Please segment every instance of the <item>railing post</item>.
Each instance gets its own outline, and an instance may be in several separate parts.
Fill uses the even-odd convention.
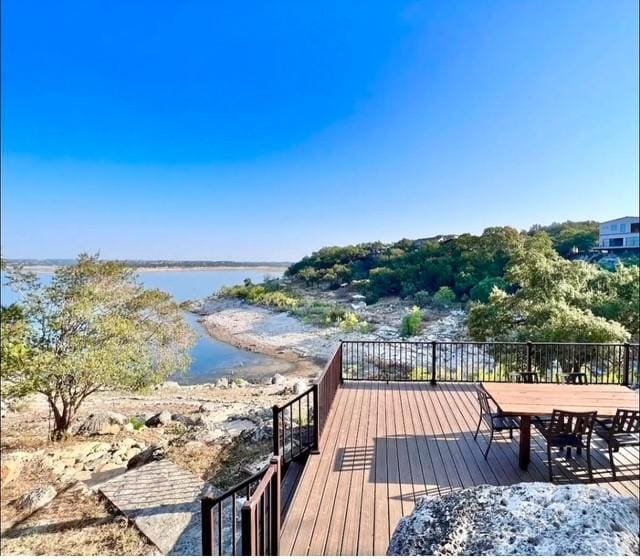
[[[255,543],[255,531],[253,510],[249,504],[243,504],[241,511],[241,528],[242,532],[241,541],[242,556],[256,556]]]
[[[432,371],[431,376],[431,385],[434,386],[436,385],[436,345],[437,345],[436,341],[431,341],[431,367]]]
[[[527,371],[530,372],[532,371],[532,342],[528,341],[530,342],[527,342]]]
[[[270,515],[272,516],[271,531],[271,546],[270,555],[275,556],[279,556],[279,547],[281,527],[281,464],[280,457],[276,456],[271,458],[271,464],[276,466],[276,472],[271,485],[271,510]]]
[[[622,385],[629,386],[630,359],[630,347],[629,343],[624,343],[624,355],[623,372]]]
[[[211,506],[206,498],[201,499],[201,512],[202,534],[202,556],[213,556],[212,539],[211,514]],[[222,551],[218,552],[222,555]]]
[[[319,388],[317,384],[312,385],[313,405],[313,423],[314,443],[312,448],[310,452],[312,454],[319,454],[319,443],[320,433],[319,426],[320,420],[319,397]]]
[[[343,348],[344,342],[340,340],[340,344],[338,348],[338,353],[337,357],[339,360],[340,383],[340,384],[344,384],[343,369],[343,358],[342,360],[343,352]]]
[[[279,451],[279,409],[278,405],[274,405],[272,409],[273,413],[273,455],[280,455]]]

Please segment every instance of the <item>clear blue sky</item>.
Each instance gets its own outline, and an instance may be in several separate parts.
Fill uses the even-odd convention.
[[[246,259],[296,259],[324,245],[421,237],[442,233],[479,232],[492,224],[521,227],[570,219],[607,219],[638,212],[638,0],[594,1],[319,2],[157,1],[56,1],[2,0],[2,253],[8,257],[72,257],[81,251],[100,251],[105,258]]]

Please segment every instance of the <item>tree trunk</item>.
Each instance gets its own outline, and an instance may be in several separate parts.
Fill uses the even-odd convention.
[[[51,440],[58,441],[65,438],[69,433],[70,428],[73,417],[73,408],[64,402],[61,411],[55,399],[49,398],[49,403],[54,419],[54,426],[51,435]]]

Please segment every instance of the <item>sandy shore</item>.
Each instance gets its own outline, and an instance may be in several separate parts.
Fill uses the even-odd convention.
[[[344,333],[336,328],[323,329],[306,324],[287,313],[279,313],[260,307],[248,305],[235,300],[221,299],[206,304],[201,312],[201,323],[211,336],[222,341],[243,349],[283,359],[298,364],[315,364],[316,368],[325,364],[334,351]]]

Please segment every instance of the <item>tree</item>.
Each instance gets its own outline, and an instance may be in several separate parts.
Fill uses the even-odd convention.
[[[502,277],[487,277],[482,280],[471,289],[469,295],[472,300],[484,303],[488,302],[492,291],[494,287],[504,290],[508,289],[508,284]]]
[[[440,307],[447,307],[451,305],[455,302],[456,298],[454,291],[450,288],[446,286],[441,286],[433,296],[433,303]]]
[[[88,396],[101,390],[142,390],[165,380],[169,375],[186,370],[189,364],[189,349],[196,339],[176,302],[167,294],[158,290],[145,289],[138,281],[133,270],[118,262],[100,261],[98,257],[81,254],[76,264],[57,269],[49,286],[41,284],[35,275],[16,267],[8,271],[8,284],[21,295],[21,315],[3,309],[2,390],[7,394],[19,396],[35,392],[43,394],[47,398],[54,420],[53,436],[58,439],[67,433],[80,407]],[[9,344],[4,343],[4,332],[10,333]],[[22,343],[26,347],[16,352]]]
[[[507,271],[506,280],[516,287],[514,293],[509,294],[494,286],[487,304],[477,303],[472,306],[468,325],[471,336],[479,340],[516,340],[592,342],[626,342],[630,337],[629,332],[618,322],[596,314],[597,306],[603,299],[602,290],[606,283],[602,275],[609,273],[595,266],[579,261],[568,261],[559,256],[553,248],[552,242],[546,233],[539,233],[526,241],[522,250],[517,251]]]

